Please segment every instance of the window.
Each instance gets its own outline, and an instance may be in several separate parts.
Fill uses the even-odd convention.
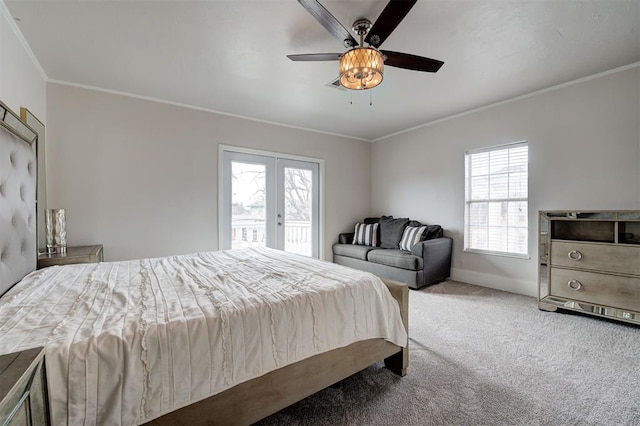
[[[465,251],[475,251],[528,257],[528,146],[526,142],[512,144],[467,152],[465,156]]]

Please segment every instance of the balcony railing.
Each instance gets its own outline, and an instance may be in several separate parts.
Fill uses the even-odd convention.
[[[232,248],[239,248],[261,246],[265,246],[265,220],[242,219],[237,221],[232,221],[232,232],[231,236],[232,242]],[[304,255],[311,256],[312,238],[311,225],[311,221],[295,221],[289,220],[284,223],[284,247],[285,251]]]

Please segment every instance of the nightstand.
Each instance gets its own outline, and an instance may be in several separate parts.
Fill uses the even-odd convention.
[[[66,253],[44,254],[39,254],[37,265],[38,269],[55,265],[60,265],[84,263],[97,263],[103,261],[103,245],[91,245],[89,246],[83,246],[67,247]]]
[[[5,355],[0,355],[0,424],[16,426],[43,425],[49,425],[48,395],[44,359],[44,351],[42,347]]]

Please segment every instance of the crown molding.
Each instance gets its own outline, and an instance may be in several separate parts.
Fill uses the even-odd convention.
[[[45,81],[45,82],[49,80],[43,68],[21,32],[14,18],[11,14],[9,10],[4,1],[5,0],[0,0],[0,15],[3,15],[9,26],[17,38],[27,54],[39,73]]]
[[[282,127],[305,131],[361,141],[371,142],[371,140],[349,135],[347,135],[287,124],[245,116],[238,114],[231,113],[172,101],[120,91],[88,85],[80,84],[62,80],[48,79],[46,82],[67,86],[127,97],[154,102],[195,110],[210,113],[246,120]]]
[[[412,127],[402,130],[371,140],[372,143],[381,141],[390,138],[422,128],[450,120],[510,103],[557,90],[595,79],[628,70],[633,68],[640,67],[640,62],[636,62],[631,64],[585,77],[532,92],[512,98],[494,103],[455,114]]]

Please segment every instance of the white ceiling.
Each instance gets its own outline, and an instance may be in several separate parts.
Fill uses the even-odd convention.
[[[49,79],[133,94],[247,117],[369,140],[374,140],[414,126],[640,61],[640,0],[581,1],[577,0],[420,0],[381,48],[444,60],[444,65],[436,75],[386,67],[383,83],[374,90],[353,93],[352,105],[349,92],[324,86],[337,77],[337,62],[300,63],[287,60],[286,54],[342,52],[343,47],[294,0],[227,1],[149,0],[110,1],[4,0]],[[365,16],[374,22],[387,1],[320,1],[349,30],[354,19]],[[369,93],[373,94],[373,106],[369,106]]]

